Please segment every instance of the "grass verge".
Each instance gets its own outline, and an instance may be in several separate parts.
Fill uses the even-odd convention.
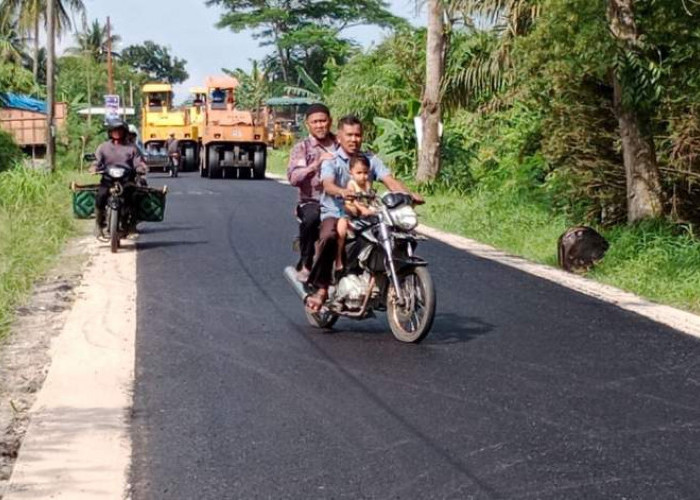
[[[47,271],[66,240],[77,229],[71,210],[71,197],[68,187],[70,181],[79,175],[73,170],[59,169],[53,174],[17,166],[0,173],[0,337],[5,335],[11,322],[14,308],[25,298],[33,283]]]
[[[634,293],[651,300],[700,313],[700,240],[693,236],[691,228],[675,225],[662,221],[653,221],[634,226],[620,226],[610,229],[599,229],[611,245],[603,261],[589,273],[588,277]],[[468,237],[540,263],[556,266],[557,262],[557,239],[572,223],[562,215],[553,214],[549,209],[534,202],[477,190],[467,196],[439,193],[426,196],[427,203],[419,210],[425,224]]]

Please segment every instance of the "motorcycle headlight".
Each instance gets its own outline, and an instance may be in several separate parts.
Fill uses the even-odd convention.
[[[109,167],[107,170],[108,175],[112,178],[117,179],[121,178],[125,175],[126,169],[125,169],[121,167]]]
[[[393,224],[398,228],[405,231],[409,231],[415,228],[418,224],[417,214],[411,206],[405,205],[396,209],[390,210],[390,214]]]

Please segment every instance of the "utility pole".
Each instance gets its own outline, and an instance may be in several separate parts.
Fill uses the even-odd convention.
[[[122,108],[122,117],[123,121],[126,121],[126,106],[125,91],[125,87],[124,82],[120,82],[120,100]]]
[[[87,67],[86,75],[87,83],[87,90],[88,112],[88,116],[87,120],[88,126],[91,130],[92,120],[92,96],[91,79],[90,72],[91,74],[91,69],[89,65],[90,61],[88,52],[85,56],[85,63]]]
[[[54,63],[55,57],[55,0],[49,0],[46,7],[47,27],[47,67],[46,71],[47,87],[46,150],[46,156],[49,170],[53,172],[55,169],[55,108],[54,104],[55,98],[55,91],[54,87],[55,73]]]
[[[112,54],[111,31],[111,27],[110,18],[108,15],[107,20],[107,58],[108,80],[108,94],[114,94],[113,66],[112,65]]]

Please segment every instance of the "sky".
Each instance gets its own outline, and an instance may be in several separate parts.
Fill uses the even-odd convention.
[[[229,30],[214,27],[222,12],[219,7],[205,7],[205,0],[121,0],[114,2],[103,0],[83,0],[86,6],[88,22],[98,17],[103,23],[110,16],[113,31],[122,37],[120,48],[150,40],[170,48],[171,55],[185,59],[190,77],[186,82],[175,87],[177,102],[186,99],[188,87],[202,84],[206,76],[221,73],[221,67],[232,69],[238,68],[250,69],[251,60],[260,59],[271,51],[270,47],[258,47],[259,41],[252,39],[251,32],[234,33]],[[390,9],[394,14],[404,17],[417,26],[426,24],[425,12],[416,12],[415,0],[390,0]],[[344,35],[355,40],[365,47],[381,40],[387,33],[376,27],[362,26],[345,31]],[[68,35],[59,43],[59,48],[71,46],[72,36]]]

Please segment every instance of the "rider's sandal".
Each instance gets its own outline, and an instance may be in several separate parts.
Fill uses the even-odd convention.
[[[305,306],[310,312],[315,313],[319,313],[323,307],[325,300],[320,297],[318,291],[311,294],[309,294],[304,298],[304,302]]]

